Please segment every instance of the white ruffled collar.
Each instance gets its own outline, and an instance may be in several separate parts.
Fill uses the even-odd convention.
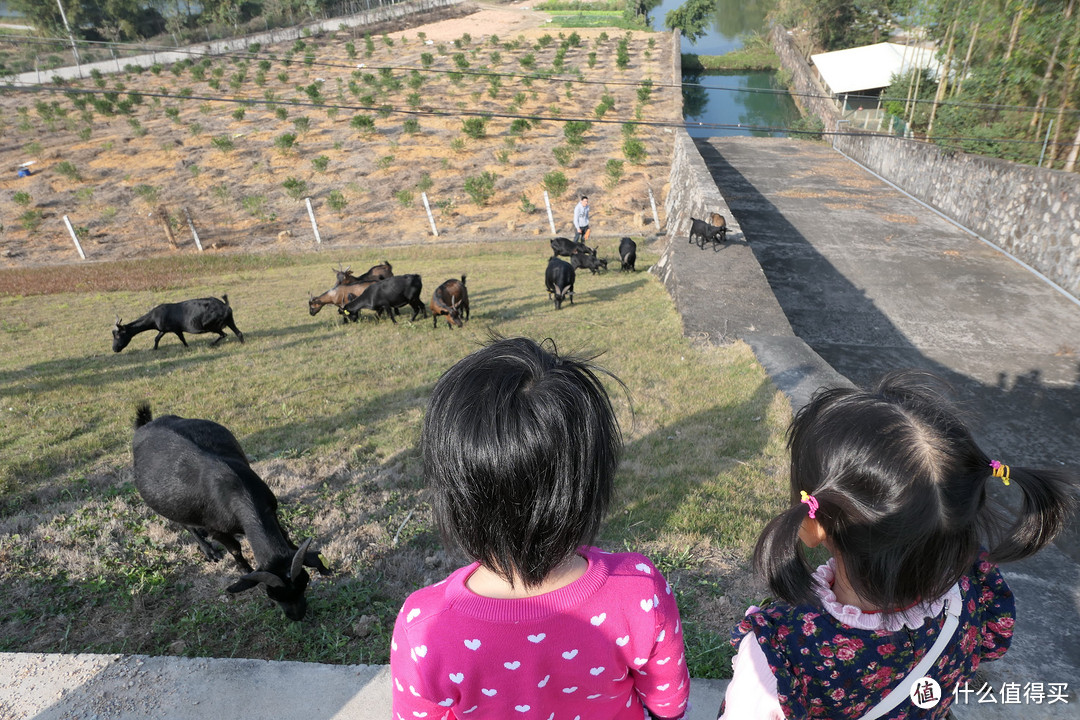
[[[927,617],[936,617],[941,614],[946,599],[951,600],[957,608],[962,601],[958,585],[954,585],[946,594],[930,602],[919,603],[905,610],[893,613],[865,612],[857,607],[840,603],[832,589],[832,584],[835,577],[835,560],[831,557],[826,564],[819,566],[812,576],[814,590],[826,611],[838,621],[850,627],[872,631],[894,632],[906,627],[915,631],[923,626]]]

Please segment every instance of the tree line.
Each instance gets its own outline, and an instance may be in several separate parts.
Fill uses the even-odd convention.
[[[807,28],[817,49],[829,51],[889,40],[893,30],[902,30],[910,42],[932,42],[938,48],[939,78],[925,72],[911,72],[893,79],[893,84],[883,92],[885,109],[904,120],[914,132],[950,148],[1067,170],[1075,172],[1080,141],[1080,19],[1076,0],[780,0],[771,17],[786,26]]]

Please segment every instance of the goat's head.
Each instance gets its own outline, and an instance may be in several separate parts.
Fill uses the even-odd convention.
[[[344,269],[336,269],[335,271],[337,284],[341,284],[347,280],[353,277],[351,271],[351,266],[349,266]]]
[[[243,576],[226,589],[231,593],[238,593],[252,588],[261,583],[265,585],[268,596],[280,606],[287,618],[294,621],[300,621],[306,616],[307,602],[304,596],[310,577],[304,566],[315,568],[320,574],[327,575],[332,574],[326,566],[317,552],[307,550],[312,541],[309,537],[298,548],[286,568],[287,559],[283,558],[268,563],[265,569],[259,569]]]
[[[452,301],[447,317],[450,322],[458,327],[463,327],[462,316],[462,298],[457,298]]]
[[[124,349],[129,343],[134,335],[126,326],[122,325],[120,317],[117,315],[114,327],[112,331],[113,340],[112,347],[113,351],[118,353]]]
[[[561,288],[558,286],[554,286],[554,290],[553,294],[555,309],[557,310],[561,309],[563,301],[571,297],[573,293],[569,286]]]
[[[315,298],[309,291],[309,300],[308,302],[310,315],[314,316],[320,311],[323,305],[322,301]]]

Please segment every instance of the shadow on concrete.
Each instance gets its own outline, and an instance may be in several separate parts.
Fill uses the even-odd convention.
[[[862,386],[890,370],[912,368],[933,372],[948,382],[974,434],[989,454],[1013,465],[1080,468],[1080,363],[1065,338],[1080,338],[1080,310],[1018,265],[881,182],[867,182],[867,176],[823,146],[787,141],[714,140],[695,143],[742,229],[793,331],[837,371]],[[1080,590],[1080,529],[1074,521],[1052,546],[1036,557],[1004,568],[1016,594],[1042,606],[1037,614],[1069,629],[1066,635],[1080,631],[1080,608],[1070,596]],[[1003,669],[1018,664],[1034,677],[1037,668],[1047,677],[1075,677],[1080,664],[1080,645],[1042,627],[1031,615],[1020,615],[1009,661],[993,664]],[[1002,486],[990,485],[991,497],[1008,506],[1016,506],[1017,495]]]

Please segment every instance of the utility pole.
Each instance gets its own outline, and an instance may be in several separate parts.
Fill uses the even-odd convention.
[[[69,25],[66,16],[61,0],[57,0],[57,2],[63,22],[71,43],[75,62],[79,70],[79,76],[82,77],[80,60],[75,41]]]

